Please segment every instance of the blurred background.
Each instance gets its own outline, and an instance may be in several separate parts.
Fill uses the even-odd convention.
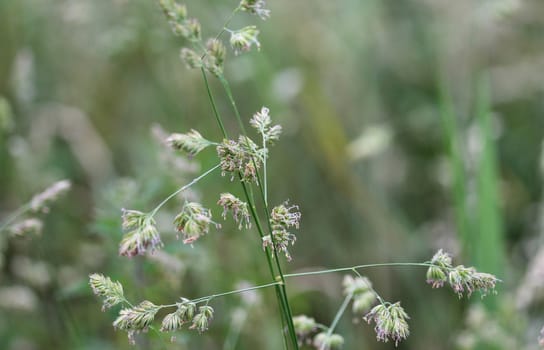
[[[289,272],[380,262],[423,262],[441,247],[455,255],[454,262],[496,274],[502,281],[495,296],[459,300],[450,289],[433,290],[425,282],[425,270],[414,268],[382,268],[362,271],[386,300],[400,300],[410,316],[411,335],[398,349],[538,349],[538,334],[544,323],[544,195],[544,2],[537,0],[384,0],[300,1],[270,0],[271,18],[265,22],[242,12],[229,27],[234,28],[255,24],[260,27],[262,49],[236,57],[230,51],[224,70],[245,120],[266,104],[274,120],[285,127],[281,141],[271,150],[269,164],[270,202],[273,206],[286,200],[299,205],[303,215],[296,245],[290,250],[295,260],[284,267]],[[171,222],[184,198],[198,198],[220,219],[221,209],[215,205],[220,192],[230,191],[240,196],[240,186],[214,173],[161,211],[157,220],[166,248],[151,256],[128,259],[116,254],[121,236],[121,207],[148,211],[169,194],[218,162],[214,151],[207,150],[193,160],[169,152],[162,143],[166,134],[197,129],[209,140],[222,140],[199,72],[186,69],[178,57],[183,41],[174,37],[154,0],[0,0],[0,221],[56,180],[71,179],[73,188],[43,216],[43,234],[2,238],[0,284],[0,348],[11,350],[56,349],[130,349],[125,333],[111,327],[119,308],[102,312],[88,285],[88,273],[100,272],[124,283],[126,297],[135,302],[146,299],[165,304],[253,284],[270,282],[256,231],[238,231],[230,220],[189,248],[177,241]],[[138,339],[138,349],[278,349],[282,347],[273,290],[213,300],[216,318],[206,334],[182,331],[171,344],[169,336],[150,333]],[[342,301],[341,274],[292,279],[288,286],[294,313],[311,315],[319,322],[329,325]],[[204,38],[218,33],[237,1],[188,0],[189,14],[201,20]],[[337,330],[346,337],[346,349],[394,349],[394,343],[377,344],[372,327],[347,312]],[[212,78],[212,88],[231,134],[237,132],[236,122],[221,86]]]

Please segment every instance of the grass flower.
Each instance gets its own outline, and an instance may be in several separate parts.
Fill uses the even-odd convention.
[[[186,7],[172,0],[159,0],[159,4],[170,25],[172,30],[175,35],[181,36],[193,42],[197,42],[200,41],[201,26],[198,20],[194,18],[188,18]]]
[[[358,314],[362,314],[368,311],[377,300],[375,293],[370,291],[368,291],[360,294],[354,295],[353,300],[353,304],[352,309],[353,313]]]
[[[317,324],[314,318],[309,317],[305,315],[301,315],[293,317],[293,324],[298,337],[302,339],[304,338],[317,329]]]
[[[234,221],[238,223],[238,228],[241,229],[245,225],[248,230],[251,226],[250,216],[247,203],[240,200],[240,199],[229,193],[222,193],[219,200],[217,204],[223,207],[222,215],[225,220],[229,210],[232,214]]]
[[[434,288],[441,288],[447,281],[447,271],[444,271],[444,269],[438,266],[432,266],[427,270],[426,277],[426,282],[432,286]]]
[[[188,328],[197,330],[201,333],[207,330],[209,325],[209,323],[213,318],[214,311],[212,307],[206,305],[199,308],[199,313],[194,316],[192,325]]]
[[[354,277],[350,275],[346,275],[343,279],[342,284],[344,288],[344,294],[347,295],[351,294],[354,295],[361,294],[371,290],[372,284],[368,278],[364,277]]]
[[[62,180],[55,183],[42,192],[36,195],[31,199],[30,206],[32,211],[37,212],[49,212],[49,205],[55,201],[60,197],[66,193],[71,187],[71,182],[68,180]]]
[[[400,305],[400,301],[394,304],[384,304],[382,303],[374,307],[363,319],[369,323],[374,322],[376,335],[378,341],[386,342],[390,339],[394,341],[396,347],[400,341],[407,338],[409,334],[409,327],[407,322],[408,316],[404,310]]]
[[[256,144],[249,138],[244,136],[240,136],[238,142],[231,140],[224,140],[221,144],[217,146],[217,152],[220,159],[220,163],[223,177],[229,172],[231,175],[231,182],[238,173],[241,177],[241,180],[245,182],[257,182],[257,171],[261,166],[263,157],[265,157],[264,150],[258,148]]]
[[[187,133],[182,134],[178,133],[171,134],[166,141],[173,149],[185,151],[187,153],[192,156],[194,156],[207,147],[213,144],[212,142],[205,139],[198,131],[192,129]],[[197,56],[199,60],[201,59]]]
[[[447,281],[449,273],[452,267],[452,260],[451,256],[447,253],[446,254],[441,248],[432,258],[430,262],[433,266],[430,266],[427,271],[426,278],[426,282],[434,288],[439,288],[443,286]]]
[[[223,71],[223,67],[226,56],[226,49],[222,42],[216,38],[212,38],[207,41],[206,46],[206,52],[205,63],[206,69],[216,76],[222,75]]]
[[[270,17],[270,10],[266,9],[265,8],[266,4],[264,0],[242,0],[239,5],[242,10],[248,12],[252,14],[256,14],[258,16],[262,19],[265,20]]]
[[[123,209],[123,221],[122,225],[124,230],[128,230],[128,232],[124,235],[119,247],[119,255],[130,257],[137,255],[143,255],[148,250],[154,251],[154,250],[162,248],[163,244],[157,229],[155,221],[149,214],[134,210],[127,210]]]
[[[372,287],[372,283],[367,277],[361,276],[354,277],[350,275],[346,275],[343,280],[344,294],[347,295],[352,295],[353,299],[353,303],[352,310],[355,314],[361,314],[369,311],[370,307],[376,302],[377,298],[375,293]]]
[[[34,218],[29,218],[24,220],[9,227],[9,230],[12,236],[25,236],[30,234],[39,235],[42,233],[43,227],[43,223],[40,219]]]
[[[201,26],[199,21],[195,18],[190,18],[185,21],[183,25],[179,27],[181,35],[190,41],[195,42],[197,42],[201,40]]]
[[[183,298],[181,303],[176,303],[177,308],[175,312],[166,315],[161,322],[160,332],[170,332],[178,330],[185,324],[189,322],[192,322],[194,317],[196,308],[196,304],[187,300]]]
[[[186,48],[182,48],[180,51],[180,57],[185,64],[188,69],[198,69],[202,67],[202,60],[200,56],[193,50]],[[178,135],[180,134],[175,134]]]
[[[441,249],[432,257],[431,262],[431,264],[433,264],[441,268],[443,268],[447,269],[452,267],[452,259],[451,255],[445,252]]]
[[[278,140],[281,134],[282,130],[281,125],[277,125],[271,126],[271,118],[269,114],[269,109],[263,106],[260,111],[254,114],[250,121],[250,125],[256,129],[263,137],[264,142],[271,143]]]
[[[129,341],[134,345],[134,334],[142,331],[146,331],[153,321],[156,314],[159,311],[160,307],[146,300],[134,307],[122,309],[119,314],[118,318],[113,323],[114,329],[124,330],[128,332]]]
[[[494,292],[498,279],[493,275],[476,271],[476,269],[472,267],[464,267],[463,265],[459,265],[451,270],[448,276],[448,282],[456,294],[461,298],[465,292],[469,298],[473,292],[478,291],[484,296],[491,292]]]
[[[184,322],[183,321],[179,314],[178,309],[174,312],[166,315],[163,319],[161,323],[161,326],[160,331],[163,332],[170,332],[178,330],[181,328]]]
[[[186,202],[184,205],[180,213],[174,218],[174,224],[179,232],[183,234],[183,244],[192,244],[202,236],[208,233],[210,224],[214,223],[212,220],[211,210],[204,208],[201,204],[194,202]],[[216,226],[220,226],[217,223]]]
[[[259,51],[260,47],[260,43],[257,38],[259,31],[256,26],[247,26],[239,30],[231,31],[230,43],[236,55],[240,54],[242,52],[246,52],[250,50],[253,45],[255,45]]]
[[[330,350],[341,349],[344,343],[344,339],[341,335],[337,334],[329,334],[326,332],[321,332],[314,337],[313,346],[318,350]]]
[[[105,276],[101,274],[94,273],[89,276],[89,283],[94,294],[98,296],[103,298],[103,305],[102,309],[103,311],[108,308],[110,308],[124,301],[125,300],[124,296],[123,287],[119,281],[113,282],[110,278]]]
[[[289,244],[294,245],[296,240],[296,236],[288,231],[291,228],[299,229],[301,214],[298,210],[298,206],[288,206],[288,201],[282,204],[273,208],[270,217],[270,222],[272,229],[272,234],[264,236],[262,239],[263,249],[267,247],[281,251],[283,251],[288,261],[292,261],[292,258],[287,248],[288,248]]]
[[[492,274],[479,272],[473,267],[467,267],[460,265],[452,268],[452,259],[450,255],[440,250],[433,256],[430,262],[431,266],[427,269],[426,278],[427,283],[431,284],[433,288],[439,288],[448,283],[453,290],[461,298],[465,293],[469,298],[474,291],[479,291],[483,297],[495,290],[496,284],[499,280]]]
[[[196,304],[187,300],[182,298],[182,303],[177,303],[177,307],[178,307],[177,311],[183,323],[190,322],[192,321],[196,311]]]
[[[187,15],[187,10],[185,5],[182,5],[172,0],[159,0],[159,5],[163,11],[168,20],[177,23],[182,21],[186,19]]]

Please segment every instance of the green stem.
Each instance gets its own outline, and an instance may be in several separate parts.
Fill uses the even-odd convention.
[[[278,299],[281,313],[285,316],[288,326],[291,341],[295,349],[298,349],[298,344],[292,321],[292,317],[286,294],[285,286],[276,286],[277,297]],[[241,182],[242,187],[250,208],[251,214],[256,224],[260,238],[264,237],[264,232],[256,211],[256,207],[252,195],[249,193],[247,185],[242,181]],[[206,88],[215,117],[225,138],[228,138],[225,130],[223,126],[222,119],[219,113],[209,85],[206,82]],[[246,134],[242,121],[228,84],[222,75],[220,78],[226,91],[230,101],[235,111],[237,119],[244,134]],[[270,251],[269,251],[268,247],[265,251],[268,267],[271,275],[274,279],[275,275]],[[203,69],[202,72],[203,76],[206,77],[205,71]],[[238,175],[241,181],[241,174]],[[279,270],[281,276],[281,270]]]
[[[268,150],[266,144],[266,140],[263,132],[262,134],[262,146],[265,151],[264,153],[263,162],[263,172],[264,180],[263,184],[264,190],[264,202],[267,209],[268,207],[268,200],[267,179],[267,166]]]
[[[218,39],[226,30],[226,29],[238,11],[241,9],[239,5],[238,7],[234,9],[223,25],[222,28],[222,30],[216,35],[215,39]]]
[[[350,267],[346,267],[331,269],[307,272],[302,273],[286,274],[284,276],[285,278],[300,277],[312,275],[324,274],[347,271],[354,271],[359,277],[363,277],[355,270],[357,269],[377,267],[398,266],[424,267],[437,266],[433,264],[429,263],[380,263],[376,264],[372,264],[358,265]],[[197,298],[187,301],[195,303],[207,302],[215,298],[225,296],[247,292],[249,291],[267,288],[273,286],[281,286],[285,283],[281,281],[275,281],[269,283],[250,287],[223,292]],[[169,304],[157,305],[161,308],[176,307],[179,303]],[[125,298],[122,300],[131,307],[134,306]],[[335,321],[331,326],[335,325]],[[381,299],[378,295],[378,299],[381,300]]]
[[[353,293],[349,293],[345,298],[342,304],[337,312],[333,321],[327,331],[327,338],[329,338],[333,333],[340,319],[344,313],[349,303],[353,296]],[[326,345],[324,342],[322,346],[321,346],[320,350],[324,350]]]
[[[223,25],[223,26],[220,32],[215,36],[215,40],[219,39],[220,36],[226,31],[228,31],[228,29],[226,28],[230,23],[234,17],[237,12],[241,9],[239,5],[238,7],[233,10]],[[207,56],[208,52],[205,48],[203,50],[204,52],[202,56],[201,57],[202,60]]]
[[[283,283],[279,288],[281,289],[281,295],[284,305],[285,310],[287,313],[287,323],[291,340],[295,348],[298,349],[298,342],[293,322],[292,321],[292,313],[287,296],[287,293],[285,283],[281,266],[276,249],[272,249],[275,259],[275,264],[280,278]],[[218,77],[228,97],[241,130],[244,136],[247,136],[247,132],[243,123],[238,109],[228,82],[223,75],[219,75]],[[275,247],[275,243],[270,222],[269,214],[269,210],[267,202],[267,197],[264,191],[264,187],[266,187],[260,177],[260,173],[256,170],[260,192],[264,205],[267,218],[267,224],[272,242],[272,246]],[[258,220],[256,215],[254,215],[255,220]],[[261,231],[261,239],[263,235]],[[269,254],[267,254],[268,260],[269,258]],[[251,199],[247,197],[249,201]]]
[[[196,178],[191,181],[191,182],[180,188],[166,198],[158,205],[152,210],[149,216],[153,217],[164,204],[177,195],[181,192],[187,189],[195,184],[203,178],[210,174],[212,172],[220,167],[219,163],[212,168],[202,174]]]
[[[228,135],[224,126],[216,105],[213,95],[212,95],[207,76],[204,67],[201,67],[201,71],[205,84],[207,93],[211,103],[215,118],[220,128],[224,138],[228,138]]]
[[[188,303],[195,303],[208,302],[215,298],[225,296],[247,292],[249,291],[261,289],[281,284],[282,283],[277,281],[266,284],[234,290],[229,291],[210,295],[193,299],[185,302]],[[177,307],[178,303],[174,303],[176,304],[171,304],[159,305],[160,308]]]
[[[247,132],[241,118],[241,116],[238,109],[234,98],[229,84],[225,77],[221,73],[218,77],[225,91],[233,109],[236,118],[243,135],[247,137]]]
[[[192,302],[198,303],[211,300],[212,299],[219,297],[235,294],[243,293],[249,291],[256,290],[273,286],[276,286],[281,284],[281,282],[272,282],[267,284],[239,289],[221,293],[214,294],[192,300]]]
[[[358,265],[350,267],[345,267],[339,268],[314,271],[299,273],[285,274],[284,276],[285,278],[296,277],[325,274],[337,272],[351,271],[355,269],[361,269],[374,267],[401,266],[409,266],[430,267],[436,265],[429,263],[378,263],[376,264],[370,264]]]
[[[351,270],[359,277],[362,278],[365,283],[367,287],[376,297],[379,302],[383,305],[385,305],[385,302],[372,286],[356,269]]]

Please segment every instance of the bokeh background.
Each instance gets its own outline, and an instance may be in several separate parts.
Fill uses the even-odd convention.
[[[411,336],[398,349],[538,349],[537,337],[543,324],[544,238],[544,2],[537,0],[384,0],[300,1],[270,0],[271,18],[265,22],[243,13],[235,18],[230,28],[258,24],[262,49],[236,57],[230,51],[225,70],[239,107],[246,120],[265,104],[284,129],[282,140],[271,150],[269,166],[270,203],[289,201],[298,204],[304,216],[291,263],[285,265],[288,272],[380,262],[426,261],[440,247],[454,254],[455,261],[497,274],[502,280],[496,296],[458,300],[451,290],[432,290],[425,282],[425,271],[417,268],[383,268],[363,271],[386,300],[399,300],[410,315]],[[0,221],[54,181],[65,178],[73,181],[72,191],[54,205],[44,219],[43,235],[3,239],[0,281],[0,348],[9,350],[54,349],[129,349],[126,334],[111,327],[118,309],[102,312],[87,283],[89,273],[101,272],[123,282],[127,297],[136,302],[145,298],[158,303],[171,303],[181,296],[192,298],[270,280],[256,231],[237,231],[230,221],[198,242],[193,249],[176,241],[171,222],[183,199],[169,204],[157,219],[166,248],[150,257],[129,259],[117,256],[121,208],[149,210],[170,193],[218,162],[214,151],[205,151],[193,160],[167,151],[162,141],[168,133],[198,129],[207,139],[221,140],[199,71],[186,70],[178,55],[184,41],[173,36],[154,0],[0,0]],[[281,343],[274,291],[268,289],[257,294],[215,299],[216,317],[208,333],[179,332],[174,343],[153,333],[138,338],[138,349],[280,349]],[[288,288],[295,314],[307,314],[328,325],[342,301],[340,274],[290,280]],[[217,34],[237,1],[187,0],[190,14],[201,20],[205,37]],[[345,349],[393,349],[394,343],[377,344],[372,327],[346,313],[337,330],[346,337]],[[220,192],[229,191],[241,195],[239,186],[215,173],[196,185],[184,198],[197,198],[210,208],[219,221],[221,209],[214,205]],[[235,119],[218,82],[210,80],[230,132],[237,132]]]

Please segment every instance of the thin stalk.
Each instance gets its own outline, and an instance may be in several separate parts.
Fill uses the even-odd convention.
[[[292,313],[288,301],[285,286],[276,286],[277,296],[280,303],[280,310],[282,314],[287,316],[286,319],[292,344],[298,350],[298,344],[292,320]],[[248,202],[252,216],[256,224],[258,232],[261,238],[264,237],[264,232],[256,211],[256,207],[252,196],[248,191],[247,185],[241,181],[245,196]],[[245,136],[246,133],[245,129],[228,84],[224,77],[219,77],[226,91],[230,101],[234,109],[237,119]],[[226,132],[223,126],[222,119],[219,113],[209,85],[210,84],[206,83],[206,88],[214,113],[224,137],[227,138]],[[271,255],[267,247],[265,253],[268,266],[273,279],[275,275]],[[203,77],[207,80],[205,71],[202,69]],[[276,263],[279,268],[279,264],[276,253]],[[279,274],[282,275],[280,267]],[[283,277],[281,282],[284,283]]]
[[[345,298],[342,304],[337,312],[333,321],[327,331],[327,338],[331,336],[338,323],[340,319],[344,313],[348,305],[353,296],[353,293],[349,293]],[[320,348],[320,350],[324,350],[326,345],[324,342],[323,344]]]
[[[256,290],[273,286],[276,286],[281,284],[281,282],[275,281],[277,282],[272,282],[267,284],[256,286],[244,288],[243,289],[233,290],[226,292],[214,294],[207,296],[191,300],[191,302],[198,303],[206,301],[210,301],[215,298],[229,295],[242,293],[254,290]]]
[[[223,25],[221,30],[215,37],[216,40],[219,39],[219,38],[224,32],[229,31],[227,27],[230,23],[236,14],[241,8],[239,5],[238,7],[233,10]],[[201,57],[201,59],[203,59],[207,56],[208,52],[204,47],[204,52]]]
[[[385,306],[385,302],[386,303],[376,291],[369,282],[367,282],[359,272],[355,269],[351,270],[359,277],[362,278],[365,283],[367,287],[376,297],[381,304]]]
[[[263,175],[264,179],[263,183],[264,191],[264,199],[265,207],[269,208],[268,207],[268,199],[267,178],[267,167],[268,149],[266,145],[266,140],[263,132],[262,137],[262,146],[265,151],[264,153],[265,155],[263,158]]]
[[[244,324],[247,320],[248,314],[247,310],[243,310],[243,313],[239,315],[236,315],[236,321],[234,321],[234,317],[230,324],[229,329],[225,338],[225,342],[223,344],[223,350],[235,350]]]
[[[238,6],[232,11],[230,15],[227,19],[223,25],[222,30],[216,35],[215,39],[217,39],[226,31],[228,26],[236,14],[241,8],[242,7]]]
[[[280,278],[283,283],[279,288],[282,290],[282,297],[288,317],[287,319],[287,323],[290,335],[295,346],[298,350],[298,343],[296,336],[294,325],[292,321],[292,313],[287,296],[286,288],[280,261],[276,249],[272,249],[275,259],[275,264]],[[247,132],[243,123],[238,109],[228,82],[223,75],[219,75],[218,77],[228,97],[241,130],[244,136],[247,136]],[[267,218],[267,224],[272,242],[273,247],[275,247],[274,239],[270,222],[269,211],[266,194],[264,191],[265,186],[258,171],[256,171],[260,192],[264,205]]]
[[[287,274],[284,275],[285,278],[306,276],[313,275],[318,275],[331,273],[338,272],[351,271],[359,269],[378,267],[404,266],[406,267],[411,266],[427,267],[436,266],[430,263],[424,262],[426,263],[381,263],[371,264],[357,265],[355,266],[338,268],[307,272]]]
[[[285,278],[300,277],[306,276],[348,271],[354,271],[359,277],[363,277],[355,270],[365,268],[398,266],[413,267],[424,267],[437,266],[433,264],[425,262],[426,263],[383,263],[359,265],[354,266],[323,270],[300,273],[286,274],[284,276]],[[186,302],[198,303],[211,301],[214,298],[243,293],[254,290],[262,289],[274,286],[283,286],[283,281],[275,281],[269,283],[260,285],[213,294],[197,298],[188,301]],[[157,305],[161,308],[175,307],[180,303],[176,303],[172,304]],[[126,299],[122,300],[131,307],[134,306]]]
[[[201,297],[186,301],[186,303],[195,303],[208,302],[215,298],[225,296],[247,292],[249,291],[261,289],[281,284],[281,282],[277,281],[266,284],[228,291],[226,292],[218,293],[202,297]],[[158,307],[162,308],[177,307],[179,303],[175,303],[173,304],[168,304],[158,305]]]
[[[225,91],[233,109],[236,118],[243,135],[247,137],[247,132],[241,118],[241,116],[238,109],[229,84],[225,77],[221,73],[218,77]]]
[[[282,310],[282,325],[283,323],[283,315],[285,317],[291,338],[291,340],[298,350],[298,342],[296,338],[296,335],[292,321],[292,313],[288,301],[285,286],[285,281],[279,268],[280,284],[276,287],[277,297],[279,299]],[[256,208],[251,196],[248,193],[246,184],[242,182],[244,192],[248,201],[251,212],[256,224],[261,240],[264,235],[262,226],[259,218],[256,212]],[[276,265],[279,265],[279,261],[276,250],[274,249],[270,252],[269,247],[266,250],[266,256],[272,278],[275,276],[272,262],[271,253],[275,256]]]
[[[283,283],[279,288],[282,288],[283,296],[285,300],[288,317],[288,326],[290,331],[294,336],[296,340],[296,334],[293,322],[292,321],[293,316],[292,313],[287,296],[287,293],[285,280],[277,250],[278,249],[271,249],[274,256],[278,272],[278,276]],[[258,186],[260,190],[261,197],[265,205],[265,211],[267,224],[270,235],[272,242],[272,246],[275,247],[274,235],[272,234],[272,230],[270,218],[270,212],[266,200],[266,196],[264,191],[261,178],[259,172],[257,172],[257,178],[258,182],[262,186]],[[298,347],[298,341],[297,344]]]
[[[207,93],[209,98],[212,105],[213,112],[217,122],[220,128],[224,138],[228,138],[228,135],[224,126],[216,105],[213,95],[212,95],[207,76],[204,67],[201,67],[201,71],[205,84]]]
[[[195,184],[203,178],[208,175],[215,170],[220,167],[220,164],[217,164],[217,165],[210,169],[191,181],[191,182],[185,185],[174,192],[166,198],[158,205],[156,206],[150,214],[150,217],[153,217],[162,206],[171,199],[181,192],[187,189]]]

